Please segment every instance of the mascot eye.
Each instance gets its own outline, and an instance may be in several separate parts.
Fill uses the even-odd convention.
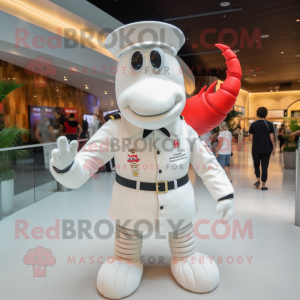
[[[143,54],[139,51],[135,51],[132,56],[131,59],[131,65],[133,69],[133,70],[137,71],[141,69],[143,65]]]
[[[43,67],[43,71],[44,69],[46,72],[47,68],[48,67]]]
[[[155,71],[159,71],[161,70],[163,66],[163,62],[164,58],[163,51],[160,49],[153,49],[150,53],[150,61],[152,66]]]

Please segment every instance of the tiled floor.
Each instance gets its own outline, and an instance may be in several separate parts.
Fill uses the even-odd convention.
[[[157,240],[154,235],[144,241],[142,252],[144,259],[144,273],[140,287],[129,299],[230,299],[299,299],[300,265],[300,228],[294,225],[295,171],[283,169],[282,154],[278,153],[271,158],[268,183],[269,191],[264,192],[253,187],[255,181],[250,150],[250,144],[246,144],[244,151],[238,153],[234,148],[231,169],[235,191],[235,214],[228,237],[222,239],[214,237],[212,227],[213,222],[221,217],[214,212],[216,204],[210,197],[200,178],[196,176],[194,171],[190,169],[190,178],[194,186],[199,210],[197,219],[209,219],[211,224],[200,226],[199,231],[203,234],[209,234],[209,239],[197,239],[197,250],[214,257],[220,269],[221,283],[212,293],[202,295],[194,294],[181,288],[175,281],[170,271],[169,265],[171,257],[167,239]],[[111,233],[107,239],[99,239],[95,232],[96,223],[103,219],[109,219],[108,212],[115,173],[101,173],[98,179],[91,180],[79,189],[64,193],[56,193],[8,217],[0,222],[0,300],[29,299],[49,300],[58,299],[104,299],[98,292],[95,285],[97,273],[103,260],[113,254],[114,239]],[[29,249],[36,249],[38,245],[50,250],[56,259],[55,265],[46,267],[46,277],[42,278],[33,277],[33,267],[24,263],[23,259]],[[35,227],[42,227],[39,232],[55,225],[55,218],[60,226],[58,240],[45,237],[39,239],[33,238],[31,230]],[[19,240],[15,233],[18,220],[28,225],[27,233],[29,240],[21,236]],[[90,234],[92,238],[80,237],[78,227],[84,219],[87,224],[91,224]],[[250,225],[243,239],[239,233],[233,238],[238,224],[244,229],[245,223]],[[64,233],[72,234],[63,228],[67,223],[73,225],[75,238],[67,238]],[[220,224],[216,231],[221,235],[226,231]],[[103,224],[101,234],[110,233]],[[159,256],[164,258],[159,263]]]

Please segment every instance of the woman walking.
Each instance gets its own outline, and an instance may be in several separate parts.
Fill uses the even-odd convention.
[[[258,188],[262,182],[262,186],[261,190],[269,190],[265,185],[267,180],[268,168],[271,152],[274,156],[275,152],[274,129],[273,124],[265,119],[268,113],[267,109],[264,107],[260,107],[257,111],[258,120],[251,124],[249,131],[250,135],[249,140],[253,141],[252,146],[252,154],[254,165],[255,173],[257,181],[254,185]],[[260,175],[260,165],[262,170]]]
[[[285,129],[284,124],[281,124],[281,126],[278,132],[278,137],[280,144],[280,153],[284,152],[282,151],[285,143],[285,141],[283,137],[285,134]]]
[[[232,180],[230,172],[228,167],[231,154],[231,149],[232,135],[230,131],[228,130],[228,126],[226,122],[222,122],[219,127],[220,131],[218,137],[218,144],[215,153],[217,159],[219,163],[224,169],[230,181],[231,182],[233,181]]]

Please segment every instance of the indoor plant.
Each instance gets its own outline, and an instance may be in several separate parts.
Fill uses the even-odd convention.
[[[0,104],[4,100],[7,95],[16,89],[23,86],[25,84],[16,84],[14,80],[4,80],[0,81]],[[0,126],[3,127],[4,121],[4,116],[2,112],[0,112]]]
[[[287,146],[283,148],[283,153],[284,167],[288,169],[295,169],[296,161],[296,155],[295,151],[297,147],[294,137],[290,137],[289,135],[285,135],[284,138],[286,140],[287,144]],[[299,121],[290,119],[289,118],[290,124],[288,125],[292,133],[300,129],[300,125],[299,127],[298,122]]]
[[[14,195],[14,179],[15,173],[12,168],[12,164],[16,159],[24,158],[28,156],[29,152],[28,150],[23,150],[18,149],[12,150],[0,151],[0,173],[1,191],[2,213],[4,215],[10,215],[13,211],[14,205],[13,201]],[[18,126],[12,126],[7,128],[3,128],[0,132],[0,148],[16,147],[18,143],[24,134],[29,136],[29,130],[16,127]]]

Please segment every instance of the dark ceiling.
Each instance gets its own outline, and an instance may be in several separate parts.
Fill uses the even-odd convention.
[[[138,0],[105,0],[88,0],[93,4],[125,24],[140,21],[152,20],[168,22],[180,28],[185,34],[187,41],[178,54],[193,71],[195,77],[212,73],[221,79],[225,79],[225,70],[219,70],[226,67],[224,59],[217,48],[211,49],[204,43],[213,44],[218,43],[218,35],[223,31],[224,43],[228,45],[233,44],[233,33],[237,38],[236,42],[232,49],[238,50],[237,55],[240,60],[243,72],[242,86],[251,92],[269,91],[270,88],[282,91],[300,89],[300,0],[250,0],[244,1],[238,0],[228,1],[231,5],[224,7],[220,5],[222,1],[192,0]],[[258,39],[252,43],[245,41],[244,46],[240,45],[247,34],[250,38],[255,35]],[[215,33],[208,33],[205,38],[199,39],[205,29],[215,29]],[[183,19],[169,20],[178,17],[188,17]],[[270,35],[266,38],[261,38],[262,35]],[[236,10],[229,12],[221,12],[225,10]],[[200,16],[190,17],[196,14],[201,14]],[[207,66],[212,71],[206,71]]]

